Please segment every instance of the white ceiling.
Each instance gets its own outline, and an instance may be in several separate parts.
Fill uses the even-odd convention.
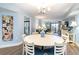
[[[39,17],[42,18],[44,18],[52,20],[56,21],[54,20],[62,20],[68,17],[68,16],[72,16],[74,13],[74,15],[79,14],[79,3],[51,3],[50,5],[48,4],[47,6],[47,3],[45,8],[50,8],[50,10],[48,11],[46,11],[46,15],[43,15],[39,14],[39,9],[37,8],[44,6],[44,3],[42,6],[42,3],[40,7],[38,4],[39,3],[34,2],[37,4],[32,5],[34,4],[26,3],[5,3],[7,4],[3,3],[5,4],[0,4],[2,6],[10,6],[11,11],[13,7],[14,11],[15,9],[18,10],[16,9],[20,10],[28,15],[28,16],[35,17],[39,15],[43,17]],[[0,6],[0,12],[4,12],[2,11],[8,12],[6,11],[10,12],[10,10],[8,9],[4,9],[3,7],[1,8]],[[11,12],[13,12],[12,10]],[[41,1],[42,1],[43,0],[41,0]],[[15,7],[15,8],[14,9],[14,7]]]
[[[50,10],[45,12],[47,13],[45,15],[40,15],[41,16],[42,16],[42,18],[50,19],[55,20],[62,20],[68,16],[71,12],[78,11],[79,9],[79,4],[75,3],[59,3],[53,4],[53,3],[50,5],[48,5],[44,8],[50,8]],[[22,11],[23,12],[32,17],[35,17],[39,15],[39,10],[38,8],[39,6],[37,8],[37,4],[36,6],[31,4],[25,3],[15,3],[15,4],[18,8],[19,10],[19,7]],[[42,8],[42,5],[41,6]]]
[[[56,21],[57,19],[64,19],[69,13],[70,12],[74,4],[73,3],[58,3],[58,4],[54,4],[54,5],[48,6],[46,8],[48,7],[48,8],[50,8],[50,10],[46,12],[46,15],[44,15],[45,16],[45,18],[48,18],[48,19],[55,19]],[[29,15],[33,17],[35,17],[39,15],[39,9],[36,6],[33,6],[33,5],[29,4],[26,3],[26,4],[22,3],[21,4],[15,4],[26,13]],[[42,16],[43,16],[43,15]]]
[[[74,3],[74,4],[71,10],[69,15],[67,16],[69,17],[77,15],[79,15],[79,3]]]

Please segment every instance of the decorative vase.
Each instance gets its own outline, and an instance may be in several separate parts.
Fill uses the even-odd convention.
[[[45,33],[43,29],[40,33],[41,37],[45,37]]]

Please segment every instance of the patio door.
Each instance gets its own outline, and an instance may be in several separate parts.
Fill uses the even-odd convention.
[[[29,35],[30,35],[30,21],[24,21],[24,34]]]
[[[51,26],[51,32],[56,33],[58,33],[58,23],[52,23]]]

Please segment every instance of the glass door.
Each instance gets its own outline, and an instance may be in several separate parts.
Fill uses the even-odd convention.
[[[29,35],[30,35],[30,21],[24,21],[24,34]]]
[[[58,33],[58,24],[57,23],[53,23],[52,25],[51,23],[51,31],[54,33]]]

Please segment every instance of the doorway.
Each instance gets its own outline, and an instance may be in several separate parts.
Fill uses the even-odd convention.
[[[30,33],[30,21],[24,21],[24,34],[29,35]]]
[[[25,17],[24,22],[24,34],[29,35],[30,35],[30,18]]]

